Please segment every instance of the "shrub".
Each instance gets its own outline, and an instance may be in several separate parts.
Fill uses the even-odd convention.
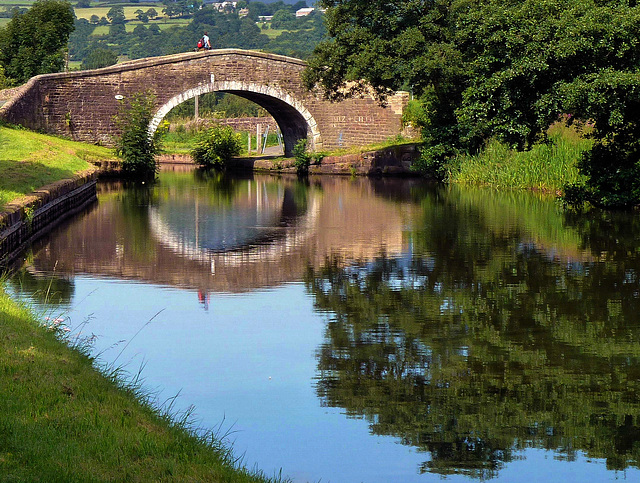
[[[319,164],[324,156],[324,153],[311,153],[307,151],[307,139],[300,139],[295,145],[292,151],[292,153],[295,159],[293,163],[296,169],[298,175],[308,175],[310,164]]]
[[[159,128],[151,137],[148,132],[148,127],[153,117],[154,105],[154,97],[151,92],[134,94],[129,100],[121,100],[118,112],[114,119],[116,126],[121,134],[116,139],[116,153],[122,160],[122,168],[125,175],[136,178],[142,179],[156,176],[157,168],[155,157],[161,150],[161,136],[165,130]]]
[[[308,174],[310,164],[311,164],[312,155],[307,152],[307,139],[300,139],[295,145],[292,151],[292,153],[295,159],[294,161],[294,165],[298,174],[303,175]]]
[[[214,126],[203,133],[196,144],[196,146],[190,153],[196,164],[202,167],[220,169],[226,169],[232,157],[240,154],[242,148],[240,136],[229,126]]]

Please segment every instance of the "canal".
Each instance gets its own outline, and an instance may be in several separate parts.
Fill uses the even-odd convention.
[[[121,368],[130,379],[141,378],[146,392],[179,416],[187,411],[196,427],[217,432],[231,444],[244,465],[299,481],[362,482],[498,481],[640,481],[640,224],[635,213],[567,213],[552,199],[536,194],[429,185],[421,180],[313,177],[308,180],[269,176],[232,177],[189,170],[164,169],[154,185],[98,184],[98,202],[32,246],[6,285],[12,296],[30,302],[45,325],[67,327],[71,340],[89,344],[101,367]]]

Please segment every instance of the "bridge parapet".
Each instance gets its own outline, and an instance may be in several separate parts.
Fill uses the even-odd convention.
[[[307,138],[314,150],[370,144],[383,141],[400,133],[402,109],[408,100],[408,93],[399,93],[390,98],[387,108],[381,108],[372,96],[332,103],[304,89],[300,75],[306,64],[301,60],[269,53],[231,49],[201,51],[135,60],[99,69],[36,76],[23,86],[11,93],[12,97],[0,107],[0,118],[32,129],[70,137],[79,141],[111,145],[117,132],[113,120],[118,108],[118,99],[149,91],[155,96],[157,111],[149,130],[155,130],[165,116],[172,108],[193,97],[210,92],[227,92],[252,100],[266,109],[275,119],[283,134],[286,152],[290,153],[298,139]]]

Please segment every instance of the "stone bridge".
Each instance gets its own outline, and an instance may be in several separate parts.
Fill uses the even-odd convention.
[[[35,130],[66,136],[79,141],[111,145],[117,132],[113,122],[120,99],[126,99],[137,93],[149,91],[155,95],[156,112],[149,128],[152,133],[172,108],[196,96],[211,92],[226,92],[246,98],[265,108],[275,119],[283,135],[286,153],[290,154],[298,139],[307,138],[311,149],[316,151],[344,146],[365,145],[382,141],[400,134],[402,110],[408,100],[408,93],[397,93],[389,99],[388,107],[382,108],[371,96],[332,103],[304,89],[300,75],[306,64],[302,60],[254,51],[224,49],[141,59],[94,70],[41,75],[33,78],[21,88],[0,92],[0,105],[3,98],[7,100],[0,108],[0,118]]]

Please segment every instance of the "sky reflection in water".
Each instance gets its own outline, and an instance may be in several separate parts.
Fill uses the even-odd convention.
[[[10,285],[28,294],[42,288],[54,277],[61,304],[47,308],[51,316],[62,314],[86,335],[97,334],[94,352],[135,374],[142,363],[146,388],[159,391],[161,402],[179,393],[178,410],[194,405],[197,424],[226,432],[249,467],[255,464],[269,475],[279,470],[298,481],[367,482],[461,480],[494,478],[503,481],[598,481],[640,478],[637,466],[640,443],[638,284],[634,220],[562,215],[552,201],[533,196],[431,188],[419,182],[330,179],[302,183],[263,177],[242,180],[165,172],[154,188],[122,191],[104,184],[99,204],[34,247],[33,256]]]

